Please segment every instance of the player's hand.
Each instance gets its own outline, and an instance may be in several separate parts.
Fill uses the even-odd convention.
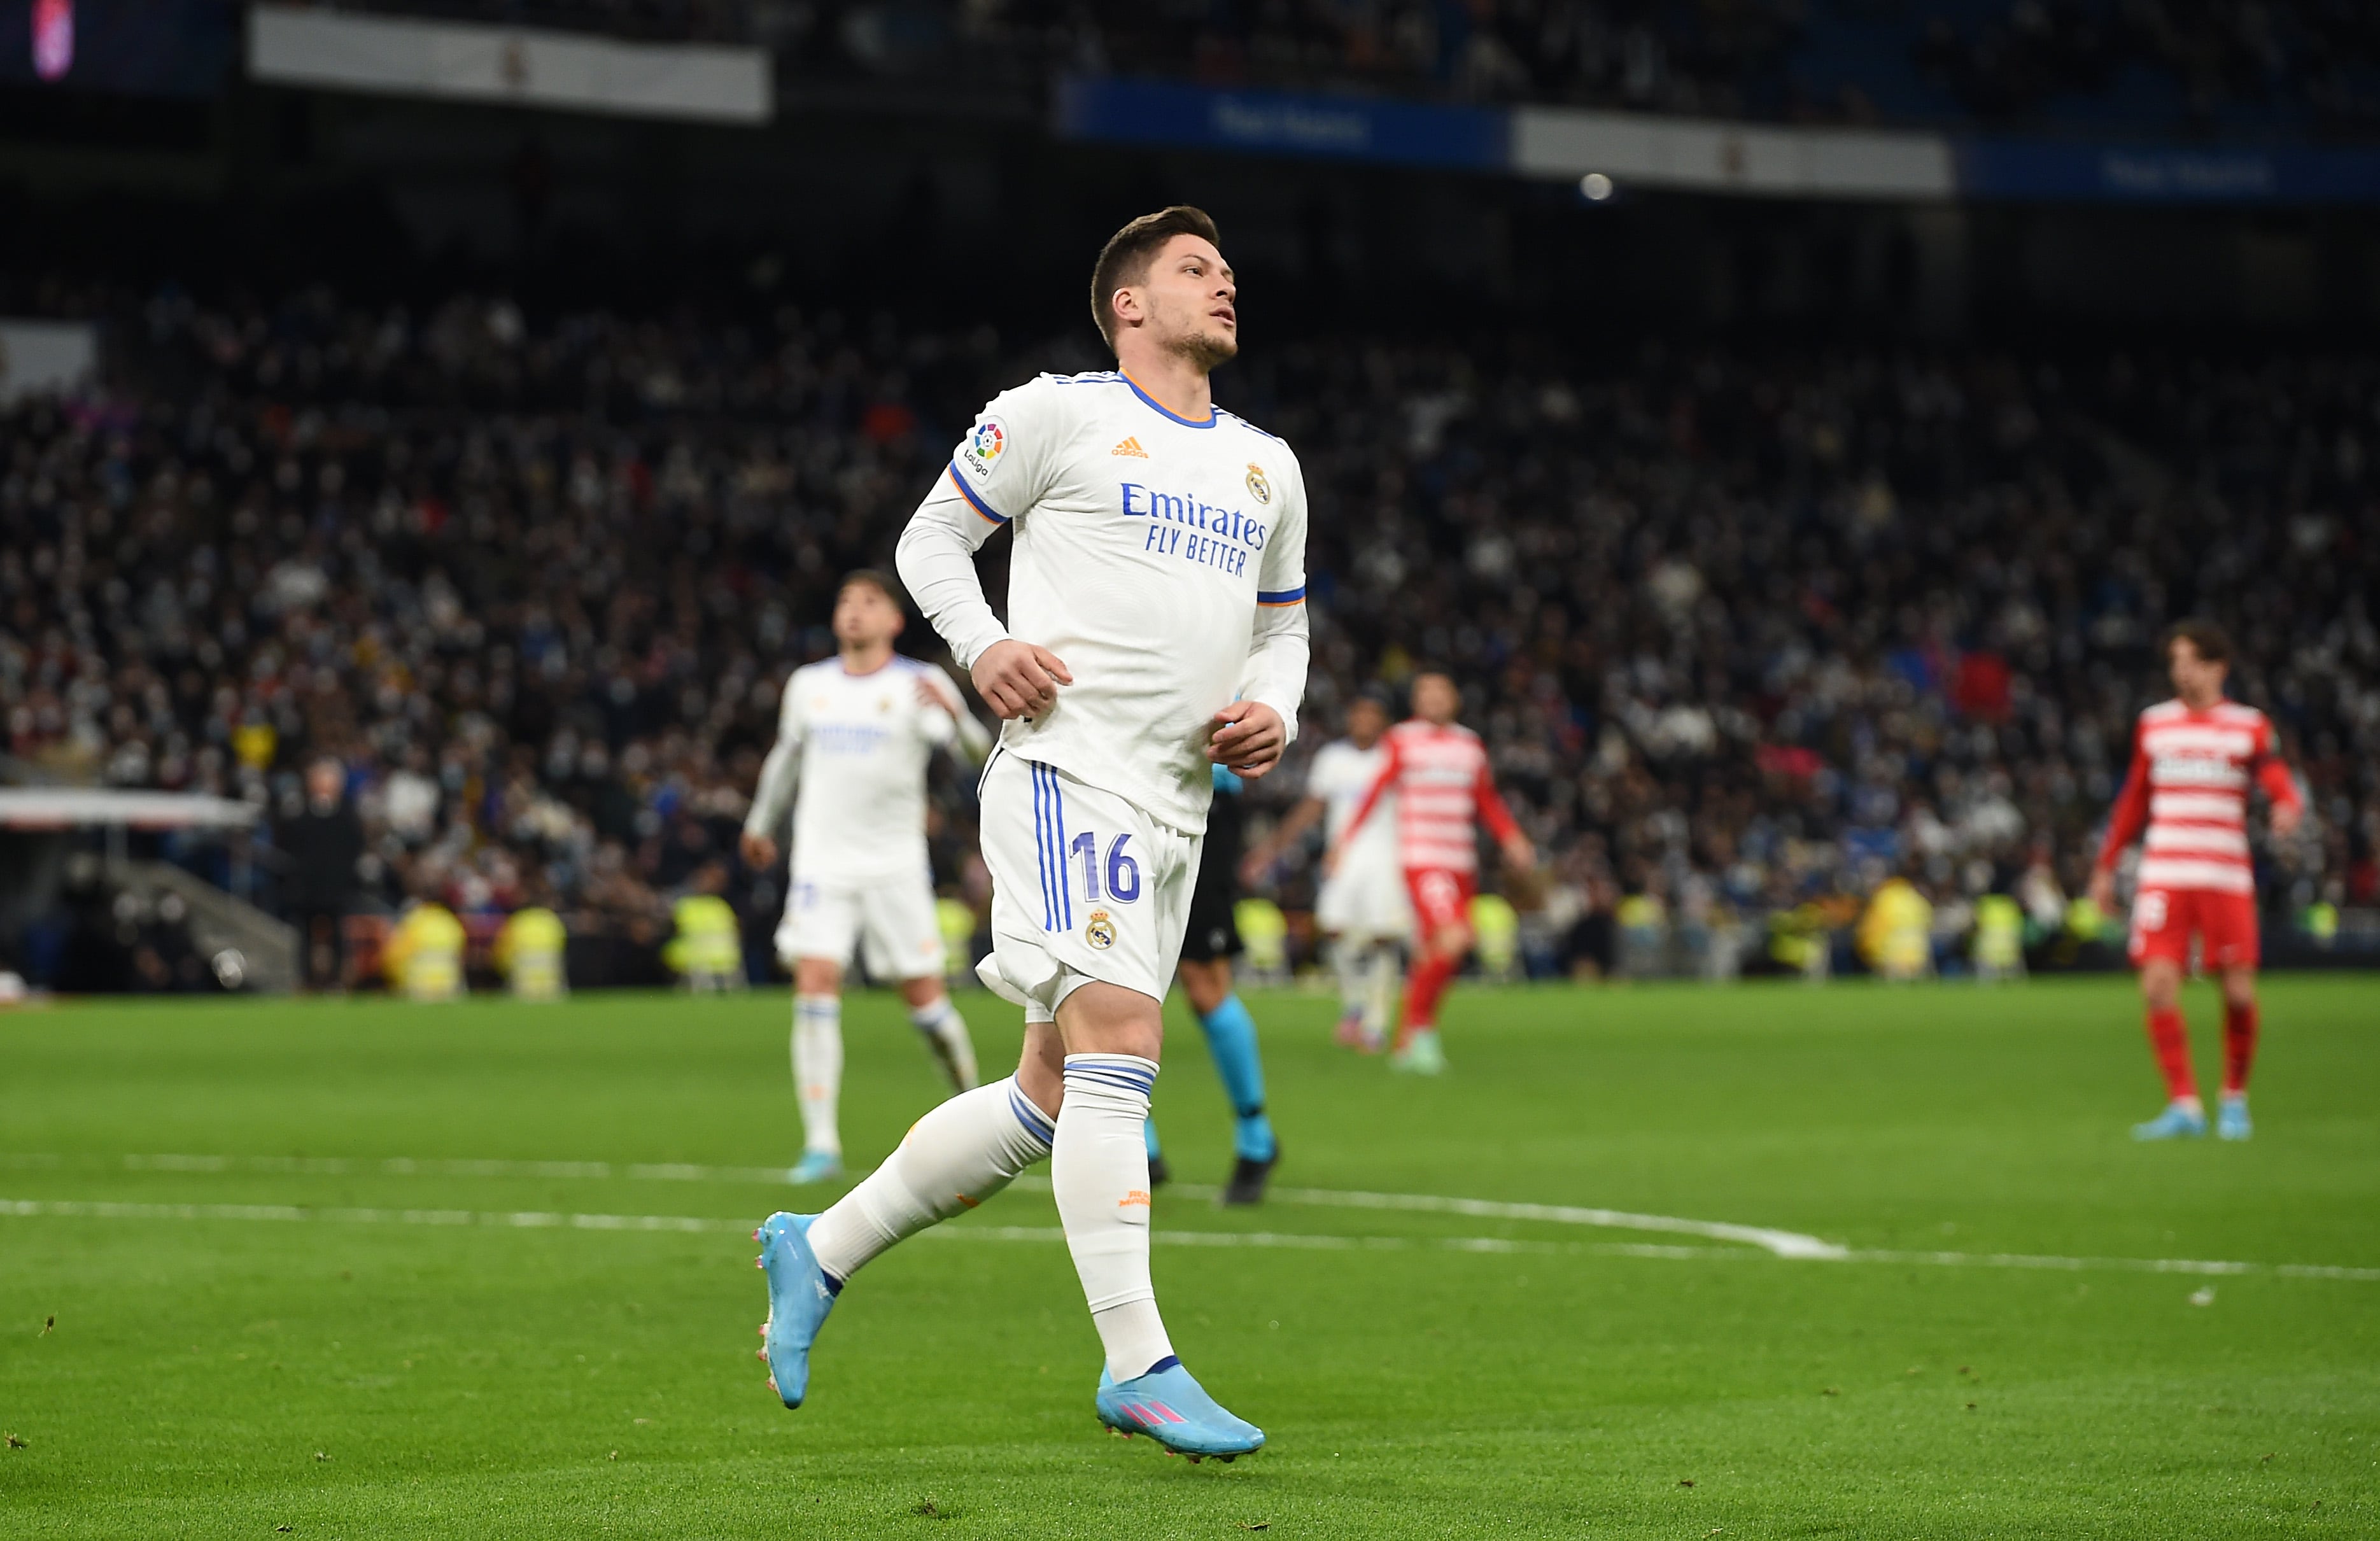
[[[2302,804],[2277,804],[2270,810],[2269,820],[2273,833],[2283,839],[2293,837],[2303,824],[2304,807]]]
[[[773,866],[777,858],[778,849],[776,842],[770,836],[747,831],[741,835],[739,844],[740,853],[747,866],[755,871],[765,871]]]
[[[1208,741],[1208,758],[1251,780],[1259,777],[1278,764],[1287,745],[1287,733],[1279,712],[1261,702],[1244,700],[1232,703],[1213,714],[1217,725]]]
[[[2115,885],[2113,872],[2106,868],[2095,868],[2088,884],[2088,896],[2095,906],[2104,914],[2113,914],[2116,906]]]
[[[1342,853],[1339,847],[1333,846],[1325,851],[1321,864],[1321,874],[1327,879],[1335,877],[1340,865]]]
[[[1502,843],[1500,848],[1505,861],[1516,875],[1532,871],[1536,865],[1536,853],[1533,844],[1525,834],[1517,832]]]
[[[979,694],[1002,721],[1032,716],[1055,705],[1058,686],[1073,684],[1071,673],[1056,655],[1038,646],[1011,638],[990,645],[978,659],[970,673]]]
[[[955,718],[964,705],[954,698],[946,680],[937,673],[921,672],[917,678],[917,695],[919,704],[930,708],[938,708]]]

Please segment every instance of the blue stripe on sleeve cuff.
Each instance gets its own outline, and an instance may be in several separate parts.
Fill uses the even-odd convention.
[[[1257,601],[1261,605],[1275,606],[1300,603],[1305,599],[1306,587],[1302,584],[1293,588],[1276,591],[1257,591]]]

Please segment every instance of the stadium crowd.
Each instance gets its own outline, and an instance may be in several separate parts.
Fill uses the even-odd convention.
[[[1922,117],[1967,116],[1985,123],[2170,119],[2171,127],[2366,133],[2380,124],[2380,18],[2351,0],[2020,0],[1928,6],[1921,26],[1891,10],[1820,18],[1830,35],[1819,48],[1808,7],[1792,0],[1219,0],[1156,6],[1083,0],[346,0],[351,7],[591,30],[638,38],[762,43],[795,80],[836,80],[851,73],[1034,80],[1066,71],[1191,77],[1212,83],[1351,91],[1474,102],[1539,102],[1712,116],[1827,121],[1876,119],[1879,95],[1906,106],[1932,92],[1940,105]],[[1888,77],[1914,76],[1915,93]]]
[[[2199,129],[2243,123],[2329,132],[2370,132],[2380,121],[2380,15],[2350,0],[2281,0],[2277,3],[2228,4],[2219,0],[2094,5],[2082,0],[2018,0],[2001,14],[1963,28],[1946,16],[1932,17],[1912,57],[1923,74],[1986,122],[2035,119],[2054,104],[2090,112],[2160,76],[2176,98],[2184,121]]]
[[[1316,662],[1305,749],[1323,742],[1351,692],[1436,659],[1452,667],[1548,873],[1525,902],[1544,965],[1609,965],[1615,936],[1650,918],[1687,933],[1858,898],[1898,871],[1929,892],[1946,935],[1985,891],[2014,892],[2048,926],[2082,887],[2093,835],[2124,771],[2132,713],[2164,693],[2155,643],[2165,621],[2209,613],[2238,638],[2234,692],[2270,710],[2314,795],[2307,832],[2259,857],[2272,905],[2380,902],[2380,370],[2368,359],[1629,349],[1585,358],[1536,339],[1431,346],[1336,337],[1265,349],[1222,382],[1223,400],[1298,448],[1312,497]],[[764,933],[781,880],[740,869],[734,843],[789,668],[832,650],[824,621],[841,572],[886,561],[900,527],[979,401],[1035,368],[1096,368],[1087,337],[1026,346],[789,309],[745,325],[578,313],[534,321],[508,299],[459,296],[427,310],[358,308],[315,290],[264,307],[208,307],[166,291],[114,318],[109,387],[75,400],[24,400],[0,414],[0,747],[40,775],[113,785],[216,791],[299,819],[306,767],[335,755],[365,837],[354,904],[383,910],[432,894],[467,916],[549,904],[579,933],[657,943],[677,893],[727,892]],[[980,901],[963,779],[942,784],[935,859],[946,890]],[[269,835],[252,864],[189,856],[267,904],[285,906]],[[1310,898],[1309,855],[1273,875],[1285,908]],[[1293,794],[1294,762],[1257,810]]]

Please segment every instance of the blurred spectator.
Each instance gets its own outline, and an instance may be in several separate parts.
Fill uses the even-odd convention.
[[[361,821],[346,793],[345,769],[337,759],[324,755],[308,765],[296,806],[274,823],[274,839],[288,862],[285,888],[287,918],[298,928],[304,981],[308,989],[334,989],[346,987],[344,923],[356,905],[359,884],[358,868],[366,847]]]

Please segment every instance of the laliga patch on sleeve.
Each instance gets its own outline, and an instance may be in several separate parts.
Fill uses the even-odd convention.
[[[1008,447],[1009,438],[1003,423],[997,417],[986,417],[978,423],[961,447],[959,457],[961,463],[977,479],[987,479]]]

